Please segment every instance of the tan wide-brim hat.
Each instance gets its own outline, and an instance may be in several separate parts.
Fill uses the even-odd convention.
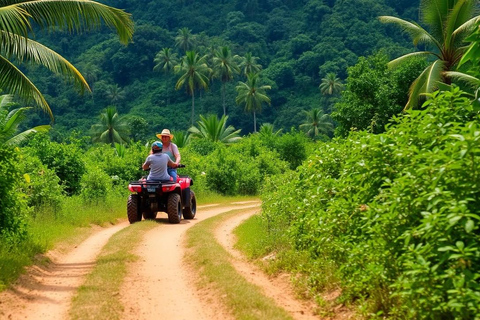
[[[164,130],[160,133],[156,135],[157,137],[161,139],[162,136],[169,136],[172,140],[174,137],[174,135],[170,133],[170,130],[166,129],[162,129]]]

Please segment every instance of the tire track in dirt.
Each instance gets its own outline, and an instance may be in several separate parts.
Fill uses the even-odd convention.
[[[122,319],[184,319],[207,320],[226,319],[227,315],[219,307],[211,304],[207,305],[204,298],[198,296],[198,292],[194,285],[195,275],[185,266],[183,259],[185,252],[185,245],[184,240],[187,229],[199,222],[219,214],[234,210],[255,208],[260,205],[259,201],[234,203],[228,206],[212,206],[198,207],[197,218],[193,220],[182,220],[180,224],[174,225],[167,224],[167,219],[160,215],[159,226],[147,232],[134,254],[140,257],[138,261],[130,264],[124,283],[120,292],[120,299],[125,307]]]
[[[278,305],[286,310],[294,319],[303,320],[321,319],[321,317],[314,314],[313,310],[317,308],[313,302],[303,301],[295,298],[295,293],[289,280],[284,277],[269,277],[258,267],[248,262],[245,256],[239,251],[233,248],[236,242],[236,238],[233,231],[240,224],[252,216],[259,213],[259,210],[251,210],[237,215],[223,222],[215,231],[215,237],[219,244],[223,246],[232,257],[232,264],[239,274],[240,274],[248,281],[261,288],[264,294],[274,300]]]
[[[66,319],[73,296],[84,281],[86,276],[95,266],[97,256],[113,234],[128,226],[128,222],[123,222],[95,233],[67,254],[62,256],[54,256],[50,253],[46,255],[52,261],[45,267],[34,266],[28,269],[26,274],[21,276],[15,285],[10,289],[0,293],[0,319],[43,319],[56,320]]]

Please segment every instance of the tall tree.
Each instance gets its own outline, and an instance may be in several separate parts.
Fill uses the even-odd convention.
[[[236,98],[236,104],[244,104],[245,111],[249,112],[253,112],[254,120],[254,132],[256,132],[256,112],[260,112],[261,110],[262,103],[266,103],[270,104],[270,99],[267,95],[265,91],[271,89],[271,86],[267,85],[261,85],[259,78],[259,74],[249,73],[247,76],[247,82],[239,82],[236,88],[238,94]]]
[[[153,71],[161,71],[167,74],[173,71],[175,66],[178,64],[178,60],[177,55],[176,53],[172,53],[170,48],[163,48],[162,50],[157,53],[154,59],[155,65],[153,69],[155,70]],[[167,106],[168,108],[170,96],[169,95],[170,88],[171,87],[167,86],[167,91],[168,95],[167,100]]]
[[[254,56],[250,53],[246,53],[244,57],[241,57],[237,55],[235,56],[239,61],[240,59],[239,66],[242,71],[243,75],[247,76],[248,74],[253,73],[253,74],[257,73],[262,69],[261,65],[256,62],[258,58]]]
[[[328,73],[325,78],[323,78],[321,83],[319,86],[319,88],[322,94],[327,95],[333,95],[339,93],[343,88],[343,84],[342,84],[340,79],[337,77],[335,73]]]
[[[194,51],[187,51],[186,56],[183,57],[179,65],[175,66],[175,72],[181,74],[181,75],[177,82],[175,87],[177,90],[184,86],[185,86],[187,91],[192,97],[191,123],[193,127],[194,120],[195,100],[195,89],[207,89],[209,84],[209,75],[211,74],[211,70],[206,63],[206,56],[200,57],[199,54]]]
[[[177,54],[171,52],[171,48],[163,48],[162,50],[157,53],[154,59],[155,65],[153,69],[155,71],[161,71],[165,73],[167,73],[171,72],[178,63],[178,61]]]
[[[225,87],[227,82],[231,81],[234,77],[234,74],[240,73],[240,69],[234,60],[232,56],[230,48],[225,46],[215,52],[213,59],[213,68],[214,76],[219,78],[222,82],[222,96],[223,110],[223,114],[226,115]]]
[[[128,121],[124,118],[120,117],[115,107],[108,107],[105,112],[100,114],[100,122],[92,126],[92,140],[96,142],[110,143],[113,147],[115,143],[123,144],[129,142],[129,128]]]
[[[435,57],[433,61],[410,86],[409,99],[405,107],[407,109],[418,106],[419,96],[434,91],[442,83],[450,84],[451,82],[448,73],[455,70],[465,51],[465,38],[470,34],[474,27],[475,23],[480,17],[475,15],[478,1],[468,0],[421,0],[420,5],[420,20],[429,28],[430,33],[416,23],[403,20],[396,17],[382,16],[378,19],[385,23],[393,23],[398,25],[407,33],[412,37],[414,45],[423,44],[428,47],[432,47],[434,51],[422,51],[410,53],[400,57],[390,62],[389,65],[394,67],[412,57],[421,56],[430,56]]]
[[[82,91],[90,89],[86,81],[79,71],[68,61],[56,52],[30,38],[31,31],[36,27],[49,30],[64,29],[71,31],[91,30],[100,26],[102,19],[107,26],[116,29],[121,41],[126,44],[131,39],[133,32],[133,23],[128,14],[121,10],[90,0],[69,0],[47,1],[39,0],[23,1],[19,0],[2,1],[0,5],[0,88],[27,100],[32,100],[53,118],[51,110],[47,102],[39,90],[14,63],[30,62],[44,66],[55,73],[62,74]]]
[[[241,139],[239,135],[241,130],[235,130],[234,126],[229,125],[227,128],[226,124],[228,116],[223,115],[220,119],[215,115],[211,115],[207,118],[201,115],[200,114],[200,119],[197,123],[197,127],[193,126],[188,130],[191,134],[192,137],[196,138],[205,139],[214,142],[221,142],[227,144],[235,142]]]
[[[314,139],[321,133],[326,135],[333,131],[333,125],[329,119],[328,115],[323,113],[320,109],[316,108],[308,111],[303,110],[306,116],[306,121],[298,127],[303,130],[310,136]]]
[[[32,108],[25,107],[9,110],[15,106],[11,95],[0,95],[0,144],[17,145],[26,139],[30,134],[37,132],[44,132],[50,129],[49,125],[38,126],[24,131],[18,134],[18,128],[20,124],[25,118],[25,112]]]
[[[191,32],[191,30],[185,27],[178,30],[177,35],[175,38],[175,45],[180,48],[185,52],[193,50],[193,49],[195,45],[195,37]]]

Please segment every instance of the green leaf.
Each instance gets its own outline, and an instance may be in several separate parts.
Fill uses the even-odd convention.
[[[474,221],[469,219],[465,224],[465,229],[467,233],[470,233],[475,227]]]

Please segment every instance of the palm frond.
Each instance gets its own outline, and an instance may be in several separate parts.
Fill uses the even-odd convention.
[[[418,105],[419,97],[427,93],[433,92],[434,89],[441,76],[444,64],[441,60],[437,60],[432,64],[425,69],[420,75],[412,84],[410,88],[410,96],[408,101],[405,107],[405,111],[406,110],[414,108]]]
[[[0,88],[1,88],[13,94],[15,94],[27,101],[32,100],[45,112],[49,114],[50,117],[53,121],[53,115],[49,106],[47,102],[43,96],[40,92],[35,86],[20,70],[9,61],[0,55]]]
[[[43,45],[33,40],[24,38],[14,34],[8,34],[5,32],[0,30],[0,40],[2,44],[1,52],[6,54],[7,58],[14,56],[19,62],[26,61],[42,65],[56,74],[60,74],[66,76],[68,80],[72,81],[81,91],[83,93],[84,89],[90,90],[89,86],[84,78],[81,74],[70,62],[54,51]],[[13,41],[3,41],[6,37],[7,38]]]
[[[466,84],[475,89],[479,88],[480,86],[480,79],[476,77],[460,72],[454,71],[453,71],[446,71],[448,72],[444,72],[444,75],[449,78],[455,81],[459,81]]]
[[[393,60],[388,63],[388,67],[391,68],[395,68],[402,64],[406,61],[413,58],[418,57],[426,56],[430,55],[434,55],[437,56],[432,52],[426,51],[422,51],[420,52],[415,52],[407,54],[404,55]]]
[[[49,125],[41,125],[28,130],[22,132],[18,134],[6,141],[6,144],[13,145],[18,145],[30,136],[31,134],[39,132],[47,132],[52,127]]]
[[[125,44],[131,40],[133,34],[134,26],[129,14],[120,9],[108,6],[101,3],[89,0],[51,0],[47,1],[27,1],[16,4],[30,14],[32,20],[36,22],[42,29],[54,29],[55,27],[66,28],[71,32],[73,31],[80,32],[99,28],[103,21],[108,27],[116,30],[121,42]]]
[[[415,46],[419,44],[431,44],[437,46],[437,48],[441,48],[441,44],[424,29],[419,25],[413,22],[410,22],[396,17],[388,16],[380,16],[379,19],[382,23],[392,23],[396,24],[405,32],[410,35],[412,39]]]
[[[455,40],[455,32],[459,27],[463,26],[465,22],[471,20],[472,12],[474,11],[475,5],[473,1],[459,0],[450,12],[447,19],[444,33],[445,37],[445,47],[449,49],[451,45]],[[461,36],[461,33],[457,34]]]
[[[0,7],[0,29],[12,34],[17,34],[26,37],[31,29],[31,26],[28,20],[30,16],[27,11],[15,4],[11,4]]]

